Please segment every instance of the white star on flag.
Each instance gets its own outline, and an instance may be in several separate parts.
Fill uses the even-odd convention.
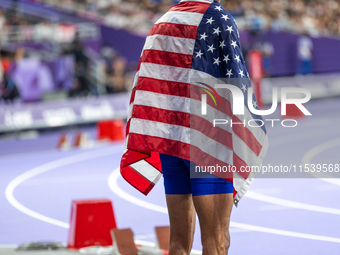
[[[228,62],[230,59],[229,60],[229,55],[225,56],[224,56],[223,62],[224,60],[227,64]]]
[[[217,29],[213,28],[214,32],[212,33],[215,34],[219,35],[221,32],[219,28],[219,26]]]
[[[256,101],[253,101],[253,107],[255,108],[259,107],[258,106]]]
[[[227,69],[227,74],[225,75],[229,76],[229,78],[233,75],[232,70],[232,69],[228,70]]]
[[[214,21],[212,17],[209,19],[208,18],[206,23],[212,24]]]
[[[223,50],[223,46],[224,48],[226,46],[223,40],[222,42],[220,42],[219,48],[220,46]]]
[[[220,58],[216,58],[216,60],[214,57],[214,63],[212,64],[217,64],[219,67],[220,62],[222,62],[218,59]]]
[[[216,10],[221,11],[222,10],[221,6],[217,6],[216,5],[215,10],[218,9]]]
[[[222,19],[226,20],[225,21],[229,19],[228,15],[226,15],[222,14]]]
[[[243,84],[242,83],[242,88],[241,88],[245,93],[247,90],[247,86]]]
[[[209,47],[208,51],[211,51],[213,53],[215,49],[213,45],[209,46],[208,44],[208,49]]]
[[[247,77],[250,78],[250,76],[248,72],[247,73]]]
[[[240,60],[240,56],[236,54],[234,55],[236,55],[235,59],[238,63],[242,60]]]
[[[200,36],[200,40],[203,40],[201,39],[205,40],[207,38],[205,37],[209,37],[204,33],[201,35]]]
[[[225,30],[228,31],[231,33],[235,30],[232,29],[232,26],[226,26],[229,27]]]
[[[196,55],[196,59],[198,56],[200,59],[203,54],[201,51],[202,50],[198,50],[200,51],[194,53],[198,54]]]
[[[239,75],[242,77],[244,77],[244,71],[242,70],[240,70]]]
[[[232,45],[235,49],[237,46],[237,42],[232,40],[231,46]]]

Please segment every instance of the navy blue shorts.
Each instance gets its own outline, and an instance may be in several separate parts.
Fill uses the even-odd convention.
[[[161,162],[163,175],[164,179],[165,193],[169,195],[191,194],[194,196],[220,194],[233,193],[233,184],[226,180],[216,177],[212,179],[209,173],[206,174],[211,178],[190,178],[190,161],[182,159],[177,157],[161,154],[159,154]]]

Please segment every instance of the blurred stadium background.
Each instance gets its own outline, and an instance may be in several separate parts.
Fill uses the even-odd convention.
[[[155,243],[155,238],[153,226],[168,224],[161,184],[157,191],[146,198],[138,194],[116,175],[123,146],[121,131],[126,117],[133,79],[145,38],[154,22],[178,1],[162,0],[0,0],[0,179],[1,186],[0,205],[0,253],[11,254],[18,244],[46,241],[67,242],[71,201],[79,199],[109,198],[113,202],[118,228],[132,227],[137,241]],[[304,87],[312,92],[312,101],[308,104],[314,117],[299,119],[299,127],[293,131],[278,127],[269,130],[269,136],[274,142],[266,160],[274,164],[300,163],[308,157],[310,149],[319,148],[321,161],[339,163],[340,90],[340,0],[221,0],[221,4],[233,15],[238,24],[243,52],[252,78],[260,78],[262,104],[271,103],[271,88],[275,86]],[[340,212],[339,195],[339,183],[300,179],[296,180],[256,180],[253,188],[260,196],[253,193],[241,203],[243,207],[251,206],[262,216],[255,219],[242,208],[234,211],[237,223],[232,224],[233,254],[340,254],[339,216]],[[41,166],[62,160],[67,157],[74,159],[68,168],[62,162],[58,169],[49,173],[34,171]],[[195,238],[194,249],[200,250],[198,231]],[[245,236],[250,244],[252,248],[241,246]],[[108,128],[115,130],[113,134],[101,134]],[[108,138],[111,142],[98,142],[98,138]],[[265,196],[275,194],[279,198],[272,200]],[[258,228],[245,224],[250,219],[249,224],[254,223]],[[25,177],[26,172],[32,174]]]

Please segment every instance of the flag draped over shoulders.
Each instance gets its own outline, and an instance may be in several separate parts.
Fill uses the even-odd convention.
[[[213,130],[212,120],[204,119],[191,110],[193,105],[201,105],[200,98],[194,95],[192,88],[199,87],[205,92],[214,91],[214,84],[221,83],[220,79],[237,79],[241,81],[237,86],[244,92],[245,102],[247,102],[247,91],[251,86],[242,54],[237,27],[233,18],[218,2],[210,0],[184,0],[173,7],[156,22],[146,39],[135,78],[130,102],[126,132],[127,136],[124,151],[121,162],[121,173],[124,179],[141,192],[147,195],[160,178],[162,174],[159,153],[175,156],[194,162],[198,165],[202,165],[204,159],[216,160],[235,167],[260,165],[265,155],[268,145],[266,129],[255,122],[251,126],[234,125],[228,128],[222,128],[219,136],[214,135],[214,132],[206,132],[207,128]],[[213,108],[216,102],[212,97],[207,101],[210,112],[214,111],[214,115],[237,122],[263,119],[251,113],[245,103],[244,121],[232,113],[232,100],[230,96],[220,95],[219,102],[224,106],[222,111]],[[240,200],[249,187],[254,177],[252,173],[242,173],[238,172],[233,175],[235,205]],[[196,79],[203,80],[210,80],[202,87],[192,81]],[[257,108],[256,97],[252,96],[253,107]]]

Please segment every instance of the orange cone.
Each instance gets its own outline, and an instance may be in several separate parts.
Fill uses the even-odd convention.
[[[69,138],[67,134],[62,134],[59,138],[57,146],[58,149],[66,149],[70,147],[70,145]]]
[[[88,137],[87,133],[81,132],[77,132],[74,140],[73,147],[78,147],[82,148],[87,146],[88,142]]]

